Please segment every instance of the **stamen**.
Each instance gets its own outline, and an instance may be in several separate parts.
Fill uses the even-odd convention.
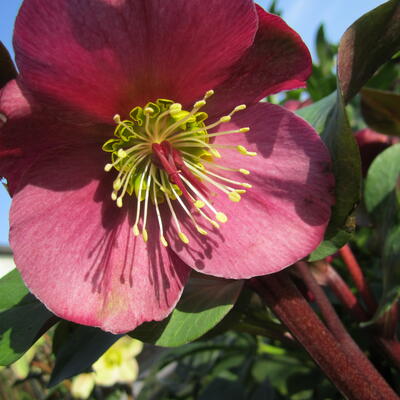
[[[206,159],[193,155],[192,154],[182,150],[181,153],[193,159],[197,160],[202,163],[210,164],[213,168],[215,168],[228,171],[237,172],[241,172],[241,173],[246,175],[250,174],[250,172],[244,169],[237,169],[226,167],[216,163],[209,161]],[[246,171],[249,173],[244,172],[242,171]],[[201,168],[200,164],[198,166]],[[204,167],[201,169],[204,170]]]
[[[184,117],[178,120],[164,131],[161,136],[162,140],[163,140],[167,139],[169,135],[175,131],[178,128],[184,124],[198,112],[200,108],[202,108],[206,103],[205,98],[201,101],[197,102],[192,110]],[[176,104],[172,104],[170,108],[170,113],[172,117],[177,116],[182,112],[181,109],[181,105],[178,103],[174,103]]]
[[[145,175],[150,165],[150,161],[149,160],[142,175],[140,181],[137,199],[137,209],[135,222],[133,227],[133,231],[135,235],[136,236],[140,235],[139,234],[138,224],[140,215],[141,201],[143,183]]]
[[[146,184],[145,202],[144,211],[143,223],[142,232],[143,239],[146,243],[148,239],[148,234],[146,228],[147,219],[148,211],[148,204],[150,189],[152,174],[149,172]],[[153,165],[151,165],[150,171],[153,167]],[[139,192],[139,197],[140,195],[140,190]]]
[[[209,177],[198,170],[194,168],[189,164],[187,164],[188,168],[195,172],[198,175],[202,178],[215,186],[223,192],[227,194],[228,194],[229,199],[236,202],[240,201],[240,196],[234,195],[231,193],[235,191],[235,189],[229,187],[219,183]],[[240,184],[243,186],[246,184]]]
[[[164,236],[162,219],[158,204],[157,196],[156,191],[156,187],[153,183],[153,193],[154,201],[156,212],[158,222],[160,231],[160,240],[162,244],[166,247],[168,247],[168,243]]]
[[[181,199],[177,194],[172,185],[170,183],[170,187],[175,196],[183,209],[190,219],[200,234],[207,235],[207,232],[198,225],[193,216],[188,209]]]
[[[230,134],[237,133],[246,133],[250,132],[250,128],[248,127],[244,127],[246,128],[241,128],[236,130],[226,131],[219,132],[210,134],[208,134],[208,137],[216,137]]]
[[[165,197],[169,208],[173,217],[176,226],[178,231],[178,235],[180,239],[181,239],[183,243],[187,244],[190,242],[189,241],[185,234],[182,232],[179,221],[170,200],[169,196],[165,193]],[[166,181],[165,174],[163,171],[161,174],[161,178],[164,186],[166,186]]]
[[[204,171],[205,174],[210,175],[216,177],[221,180],[237,185],[241,186],[248,187],[249,184],[237,181],[230,179],[224,177],[214,173],[208,170],[203,170],[199,168],[196,164],[189,161],[186,161],[186,163],[190,164],[192,167],[201,171]],[[246,170],[243,171],[246,171],[245,175],[248,175],[250,172]],[[187,167],[192,169],[188,164]],[[244,173],[241,171],[240,171],[240,172]]]
[[[217,220],[223,223],[227,221],[227,219],[226,215],[221,212],[218,212],[208,201],[187,179],[182,176],[181,177],[181,178],[190,188],[204,203],[210,210],[214,213]]]
[[[255,152],[249,152],[244,146],[240,145],[236,147],[238,148],[237,149],[241,154],[249,156],[255,156],[258,154]]]
[[[142,140],[146,141],[146,138],[140,135],[125,123],[125,121],[122,121],[120,117],[120,115],[116,114],[113,119],[119,125],[121,125],[133,135],[131,136],[137,137]],[[118,125],[116,129],[117,131],[118,127]]]
[[[150,237],[146,228],[150,211],[150,205],[154,204],[159,230],[159,240],[165,248],[169,245],[164,235],[164,227],[160,203],[165,202],[177,229],[177,235],[183,243],[188,244],[190,240],[182,230],[178,215],[173,204],[174,199],[182,209],[184,218],[189,218],[199,234],[204,235],[209,233],[197,223],[205,220],[216,228],[220,228],[219,224],[227,222],[228,218],[223,212],[217,210],[209,200],[211,186],[226,194],[231,201],[239,202],[242,196],[251,185],[247,183],[231,179],[215,172],[215,170],[229,171],[249,175],[250,171],[243,168],[234,168],[217,164],[215,160],[222,157],[220,149],[233,149],[247,156],[256,156],[255,152],[248,151],[243,145],[217,144],[210,143],[210,138],[233,134],[246,133],[250,131],[250,127],[245,127],[210,133],[209,132],[220,125],[231,121],[234,114],[245,109],[246,105],[240,105],[211,124],[206,125],[207,113],[198,111],[207,104],[207,99],[214,94],[214,90],[208,90],[202,99],[195,102],[191,111],[184,110],[181,104],[170,100],[162,99],[147,103],[145,107],[135,107],[129,114],[131,119],[123,120],[119,114],[114,115],[114,121],[117,125],[114,131],[115,138],[109,139],[103,146],[104,151],[111,153],[111,161],[104,166],[106,173],[114,169],[118,171],[112,185],[111,197],[118,207],[123,207],[126,195],[136,196],[136,215],[132,229],[135,236],[141,235],[146,243]]]
[[[154,112],[154,111],[151,107],[147,107],[144,109],[144,113],[146,117],[145,128],[145,130],[147,134],[150,139],[153,139],[153,136],[149,129],[150,119],[150,114],[151,116]]]
[[[168,110],[164,112],[157,117],[154,128],[154,138],[156,143],[160,143],[161,141],[161,139],[159,137],[159,129],[160,121],[165,117],[170,115],[170,111]]]

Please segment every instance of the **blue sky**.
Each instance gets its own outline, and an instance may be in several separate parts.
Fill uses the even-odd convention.
[[[313,54],[313,41],[315,34],[317,28],[322,21],[325,25],[327,37],[336,43],[343,33],[350,24],[363,14],[379,5],[385,2],[381,0],[334,0],[330,1],[314,0],[279,0],[279,6],[283,11],[283,17],[290,26],[300,33],[306,43],[310,48]],[[13,24],[22,0],[2,0],[0,3],[0,39],[11,52],[13,46],[11,45]],[[0,245],[8,243],[8,214],[10,203],[8,196],[3,187],[0,187]],[[257,2],[267,8],[271,1],[266,0],[262,0]]]

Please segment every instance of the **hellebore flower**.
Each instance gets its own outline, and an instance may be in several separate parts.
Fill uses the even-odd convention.
[[[132,384],[137,379],[139,371],[139,366],[135,357],[143,350],[143,343],[128,336],[124,336],[111,346],[93,365],[93,372],[80,374],[74,378],[73,377],[71,391],[74,397],[84,399],[88,398],[96,385],[107,386],[112,386],[118,383]]]
[[[13,200],[10,215],[10,241],[17,267],[30,290],[54,313],[65,319],[118,333],[130,331],[145,321],[163,319],[172,311],[180,296],[191,269],[223,278],[241,279],[277,272],[310,253],[321,241],[330,216],[333,180],[328,152],[314,130],[305,122],[283,108],[258,101],[269,94],[301,86],[311,71],[310,56],[300,37],[278,17],[266,12],[249,0],[208,0],[206,7],[203,0],[25,0],[16,21],[14,41],[16,60],[20,75],[0,92],[0,114],[3,124],[0,133],[0,175],[6,177]]]

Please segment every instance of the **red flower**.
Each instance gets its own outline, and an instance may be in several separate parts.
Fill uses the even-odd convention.
[[[332,178],[328,152],[314,130],[305,122],[283,108],[258,101],[269,94],[301,86],[311,71],[309,53],[300,38],[279,17],[269,14],[249,0],[176,0],[172,2],[157,0],[25,0],[16,22],[14,44],[20,75],[0,92],[0,114],[5,123],[0,132],[0,175],[7,179],[13,199],[10,220],[10,241],[17,265],[29,289],[53,312],[63,318],[118,333],[128,331],[145,321],[164,319],[176,305],[191,269],[219,277],[241,279],[278,271],[310,253],[321,241],[330,216]]]

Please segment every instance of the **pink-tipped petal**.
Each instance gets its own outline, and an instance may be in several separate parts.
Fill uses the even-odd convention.
[[[266,12],[261,7],[257,6],[259,21],[259,27],[253,45],[230,70],[230,77],[215,90],[215,96],[211,99],[208,111],[210,115],[218,115],[229,111],[239,104],[249,105],[257,102],[268,95],[305,86],[306,80],[312,72],[312,63],[310,54],[306,46],[298,34],[293,30],[278,16]]]
[[[322,240],[330,217],[333,200],[332,192],[334,183],[328,151],[312,127],[292,113],[280,107],[265,103],[260,103],[238,114],[233,123],[222,125],[220,129],[225,131],[239,127],[251,126],[251,133],[221,136],[214,142],[222,144],[244,145],[248,150],[259,153],[254,157],[244,156],[235,150],[221,149],[222,159],[217,163],[236,168],[244,168],[252,172],[249,176],[238,173],[222,174],[241,182],[246,182],[252,185],[243,196],[239,203],[231,202],[227,196],[215,189],[218,193],[218,197],[212,197],[212,203],[217,210],[226,214],[229,220],[219,230],[203,225],[209,232],[207,236],[201,236],[192,227],[190,223],[185,224],[186,233],[190,240],[189,245],[182,245],[176,240],[173,245],[174,250],[185,263],[202,273],[227,278],[249,278],[255,276],[268,274],[281,270],[304,257],[314,250]],[[170,239],[176,235],[171,228],[169,235]]]
[[[237,0],[227,5],[225,0],[174,0],[172,5],[169,1],[151,0],[25,0],[16,21],[14,44],[21,81],[42,100],[58,109],[67,106],[77,113],[84,113],[108,123],[116,113],[125,115],[134,107],[159,98],[167,98],[186,104],[201,98],[206,91],[214,87],[227,78],[228,69],[252,44],[257,27],[257,16],[252,0]]]
[[[104,157],[97,149],[78,148],[40,158],[25,175],[12,204],[10,219],[10,243],[14,253],[16,265],[29,289],[53,312],[62,318],[81,324],[95,326],[114,333],[128,332],[145,321],[163,319],[171,312],[180,296],[190,270],[173,254],[159,244],[153,214],[149,220],[148,229],[151,240],[147,244],[132,234],[132,208],[118,209],[110,199],[111,177],[104,177],[103,167]]]

